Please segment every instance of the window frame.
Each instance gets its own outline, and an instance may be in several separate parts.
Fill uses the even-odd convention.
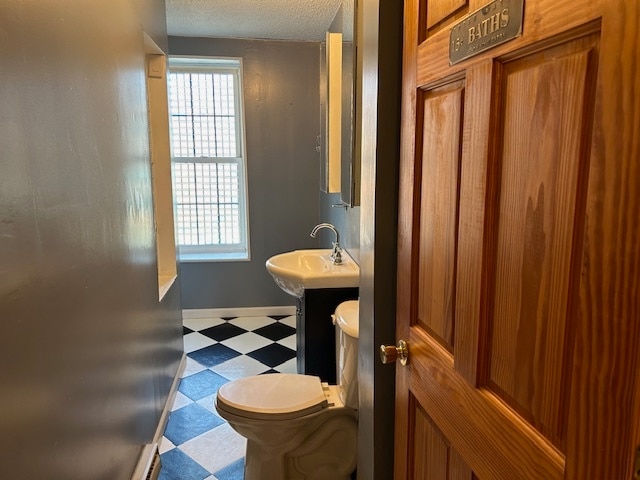
[[[243,62],[241,57],[219,57],[172,55],[168,57],[169,75],[173,73],[225,73],[233,75],[234,88],[236,141],[236,157],[174,157],[172,148],[171,162],[173,170],[176,163],[236,164],[238,169],[238,201],[240,236],[240,242],[235,244],[207,245],[183,245],[179,244],[178,226],[176,221],[176,244],[179,261],[184,262],[248,261],[251,259],[250,248],[248,184],[246,144],[245,115],[243,81]],[[173,124],[173,114],[170,103],[169,108],[169,124]],[[174,210],[178,205],[174,194]]]

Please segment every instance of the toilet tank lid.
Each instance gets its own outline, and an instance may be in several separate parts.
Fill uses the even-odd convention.
[[[281,419],[286,418],[294,418],[312,413],[321,410],[327,406],[327,401],[319,377],[315,376],[292,374],[278,374],[274,373],[247,377],[225,384],[218,389],[217,401],[222,408],[234,414],[250,418]]]
[[[359,336],[359,300],[350,300],[339,304],[335,311],[335,322],[337,326],[349,336],[357,339]]]

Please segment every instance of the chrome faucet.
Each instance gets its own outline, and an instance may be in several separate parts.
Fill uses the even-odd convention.
[[[321,229],[326,228],[331,230],[335,233],[336,237],[336,241],[332,243],[333,247],[333,250],[330,256],[332,263],[336,265],[342,265],[342,250],[339,243],[339,234],[336,228],[332,224],[326,223],[322,223],[315,226],[311,232],[310,236],[315,239],[317,232]]]

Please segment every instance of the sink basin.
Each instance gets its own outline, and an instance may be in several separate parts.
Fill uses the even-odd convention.
[[[342,264],[336,266],[330,261],[331,249],[310,249],[306,250],[297,250],[276,255],[267,260],[266,267],[278,286],[287,293],[298,298],[302,298],[305,289],[338,288],[355,287],[359,286],[359,267],[346,252],[342,251]]]

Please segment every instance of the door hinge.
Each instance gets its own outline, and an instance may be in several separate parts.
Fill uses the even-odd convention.
[[[640,447],[639,445],[636,449],[635,453],[634,468],[633,472],[634,476],[634,480],[640,480]]]

